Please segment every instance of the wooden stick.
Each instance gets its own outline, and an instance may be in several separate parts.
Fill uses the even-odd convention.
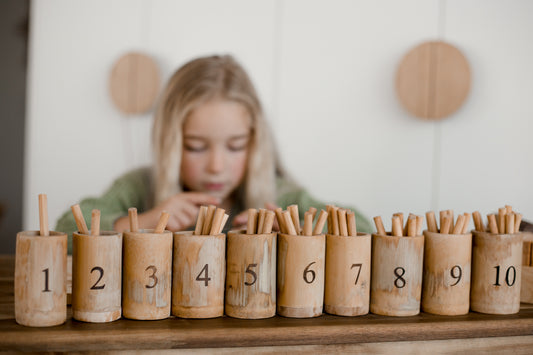
[[[221,208],[217,208],[214,215],[212,224],[211,229],[209,233],[209,235],[214,235],[218,234],[223,220],[225,214],[225,210]]]
[[[442,209],[439,213],[439,221],[440,233],[442,233],[442,227],[444,223],[444,218],[447,214],[447,211],[443,210]]]
[[[400,219],[400,223],[403,229],[404,225],[404,214],[401,212],[396,212],[398,213],[394,213],[393,216],[398,216]],[[405,225],[406,227],[406,224]]]
[[[263,231],[262,229],[261,234],[270,234],[272,231],[273,224],[275,216],[275,213],[272,211],[267,211],[266,214],[265,221],[263,227]]]
[[[496,217],[494,214],[490,214],[488,215],[487,215],[489,231],[494,234],[498,234],[498,226],[497,224]]]
[[[464,221],[463,228],[461,232],[461,234],[466,234],[468,232],[468,228],[470,223],[471,218],[471,214],[469,213],[464,213],[465,218]]]
[[[312,234],[312,229],[313,217],[312,212],[308,211],[304,213],[304,222],[303,235],[306,236],[311,236]]]
[[[224,214],[218,233],[218,234],[222,233],[227,221],[229,217],[229,214]]]
[[[43,236],[49,236],[48,212],[47,205],[47,195],[45,194],[39,194],[38,198],[39,202],[39,211],[40,231],[40,235]]]
[[[443,225],[441,226],[440,233],[443,234],[449,234],[451,225],[451,217],[447,215],[445,215],[443,219]]]
[[[410,212],[405,223],[405,226],[403,223],[403,213],[402,216],[400,218],[401,224],[402,222],[403,230],[403,236],[408,236],[408,228],[409,218],[413,216],[412,212],[411,214]]]
[[[427,212],[426,213],[426,218],[428,229],[431,232],[438,233],[437,225],[435,215],[433,211],[429,211]]]
[[[348,235],[353,237],[357,236],[356,223],[355,213],[352,211],[347,211],[346,216],[347,214]]]
[[[473,215],[473,218],[476,232],[477,231],[484,232],[485,230],[481,216],[479,211],[474,211],[472,217]]]
[[[449,209],[446,211],[448,216],[450,216],[451,223],[450,224],[450,229],[448,230],[453,231],[454,229],[454,214],[453,210]]]
[[[199,211],[195,228],[194,235],[202,235],[203,228],[207,215],[208,207],[206,206],[201,206],[199,210]]]
[[[322,210],[321,210],[317,219],[314,230],[313,231],[313,235],[317,235],[322,234],[324,226],[324,224],[325,224],[329,214],[326,211]]]
[[[416,217],[416,234],[417,236],[422,234],[423,222],[423,217],[418,215]]]
[[[163,233],[165,230],[170,215],[166,212],[162,212],[162,213],[154,231],[154,233]]]
[[[289,211],[283,211],[282,214],[283,220],[287,229],[289,235],[297,235],[295,227],[292,221],[291,215]]]
[[[207,211],[204,221],[201,235],[208,235],[211,229],[212,221],[214,214],[216,210],[216,206],[214,205],[209,205]]]
[[[257,214],[258,214],[257,210],[253,208],[249,208],[248,211],[247,231],[247,234],[256,234],[257,232]]]
[[[407,234],[405,235],[412,237],[416,236],[416,226],[417,228],[416,216],[412,215],[408,217],[407,224]]]
[[[402,236],[403,232],[402,229],[401,220],[399,216],[393,216],[392,219],[392,235],[395,236]]]
[[[130,232],[138,232],[138,221],[137,208],[133,207],[132,207],[128,209],[128,213],[130,229]],[[91,227],[91,231],[93,228],[94,227]]]
[[[278,222],[279,228],[281,233],[286,234],[288,234],[288,231],[285,225],[284,220],[282,214],[282,208],[279,207],[274,210]]]
[[[327,230],[328,234],[333,234],[333,223],[331,217],[332,217],[332,213],[331,211],[333,207],[333,205],[326,205],[327,217]]]
[[[386,235],[386,232],[382,221],[381,216],[377,216],[373,218],[374,220],[375,226],[376,224],[377,233],[381,235]]]
[[[513,209],[512,206],[508,205],[505,205],[506,213],[506,214],[510,214],[513,213]]]
[[[74,204],[76,205],[71,206],[71,208],[78,230],[78,232],[82,234],[88,235],[89,233],[86,223],[80,208],[79,204]]]
[[[522,218],[522,214],[518,214],[520,213],[516,214],[515,215],[515,233],[519,232],[520,230],[520,226]]]
[[[96,209],[93,209],[92,211],[91,224],[91,236],[99,236],[100,234],[100,217],[101,215],[100,210]]]
[[[506,209],[504,206],[503,208],[499,208],[498,213],[498,229],[500,234],[504,234],[506,229],[505,226],[505,221]]]
[[[452,232],[452,234],[462,234],[462,232],[465,220],[465,216],[463,215],[459,215],[457,218],[457,220]]]
[[[289,212],[297,235],[301,234],[300,226],[299,213],[298,209],[298,205],[293,204],[293,205],[288,206],[287,209]]]
[[[511,234],[515,233],[514,229],[515,221],[515,217],[513,213],[511,213],[506,215],[506,229],[505,233],[510,234]]]
[[[314,220],[317,213],[317,208],[313,207],[310,207],[308,211],[311,212],[312,216],[313,221]]]
[[[339,228],[339,235],[344,236],[348,236],[347,222],[346,219],[346,210],[341,208],[340,207],[337,211],[337,216]]]
[[[257,220],[258,218],[257,225],[257,234],[261,234],[264,227],[264,225],[266,214],[267,209],[260,208],[262,209],[259,209]]]
[[[335,235],[339,235],[340,231],[339,227],[338,214],[337,216],[338,207],[334,206],[333,206],[331,210],[332,231],[332,234]]]

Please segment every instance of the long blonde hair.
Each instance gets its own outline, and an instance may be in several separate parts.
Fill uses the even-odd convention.
[[[276,169],[280,170],[271,132],[265,120],[260,102],[253,84],[245,71],[233,57],[225,55],[197,58],[187,63],[177,70],[169,80],[160,100],[160,103],[156,112],[152,135],[154,158],[154,200],[155,206],[173,195],[182,191],[180,183],[180,170],[183,145],[182,138],[182,130],[185,120],[195,107],[213,98],[218,97],[240,103],[247,108],[252,118],[252,137],[249,149],[246,173],[243,183],[239,188],[243,193],[244,208],[261,207],[267,202],[275,202],[275,187]]]

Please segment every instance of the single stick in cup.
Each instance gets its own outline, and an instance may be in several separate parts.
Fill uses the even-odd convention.
[[[301,234],[299,216],[298,205],[294,204],[287,207],[288,212],[289,211],[292,221],[294,227],[297,235]]]
[[[326,211],[322,210],[321,210],[318,217],[315,227],[313,231],[313,235],[317,235],[322,234],[323,229],[328,217],[328,213]]]
[[[445,215],[443,219],[443,225],[441,226],[440,233],[443,234],[449,234],[451,225],[451,218],[449,215]]]
[[[423,222],[423,217],[418,215],[416,217],[416,235],[420,235],[422,234]]]
[[[285,225],[282,213],[283,212],[282,208],[278,207],[279,208],[276,208],[274,212],[275,212],[276,218],[278,222],[279,226],[280,232],[284,234],[288,234],[288,231],[286,226]]]
[[[260,208],[262,209],[259,209],[257,220],[257,234],[261,234],[263,228],[266,215],[266,209]]]
[[[518,214],[520,213],[516,214],[515,215],[515,232],[519,232],[520,230],[520,226],[522,218],[522,214]]]
[[[463,227],[465,219],[465,216],[463,215],[459,215],[457,218],[457,220],[452,232],[452,234],[462,234]]]
[[[346,215],[348,228],[348,235],[351,236],[357,236],[356,223],[355,213],[352,211],[347,211]]]
[[[402,236],[403,234],[401,222],[401,220],[399,216],[393,216],[392,219],[392,235],[395,236]]]
[[[382,235],[386,235],[386,232],[382,221],[381,216],[376,216],[373,218],[376,226],[377,232],[378,234]]]
[[[426,218],[428,229],[431,232],[436,233],[438,232],[436,220],[435,215],[433,211],[430,211],[426,212]]]
[[[223,218],[224,218],[225,210],[221,208],[217,208],[214,215],[211,230],[210,229],[209,235],[214,235],[218,234]]]
[[[287,227],[288,234],[293,235],[297,235],[295,227],[292,221],[292,219],[289,211],[283,211],[282,214],[283,220],[285,224],[286,229]]]
[[[101,215],[100,210],[96,209],[93,209],[92,211],[91,224],[91,236],[99,236],[100,234],[100,217]]]
[[[273,224],[275,216],[275,213],[272,211],[267,211],[266,214],[265,221],[263,227],[263,231],[262,229],[261,234],[270,234],[272,231]]]
[[[40,231],[40,235],[43,236],[49,236],[48,212],[47,205],[47,195],[45,194],[39,194],[38,198],[39,202],[39,211]]]
[[[313,219],[312,212],[308,211],[304,213],[304,222],[303,235],[306,236],[311,236],[312,234],[312,227]]]
[[[247,234],[255,234],[257,230],[257,210],[253,208],[249,208],[248,211],[247,231]]]
[[[494,214],[489,214],[488,216],[487,214],[488,225],[490,233],[497,234],[498,234],[498,227],[496,217]]]
[[[338,217],[337,212],[339,207],[333,206],[331,210],[332,231],[332,234],[337,235],[341,234],[340,233]]]
[[[337,211],[337,215],[339,228],[339,235],[344,236],[348,236],[347,222],[346,219],[346,210],[341,208],[340,207]]]
[[[407,224],[407,234],[405,235],[412,237],[416,236],[417,225],[416,216],[412,215],[408,217]]]
[[[513,213],[511,213],[506,215],[506,228],[505,233],[510,234],[516,233],[515,232],[514,228],[515,222],[515,217]]]
[[[224,227],[229,217],[229,215],[228,214],[224,214],[222,221],[220,225],[219,231],[218,232],[219,234],[223,232]]]
[[[476,231],[482,232],[486,231],[485,230],[482,220],[481,215],[479,211],[475,211],[474,213],[473,211],[473,218]]]
[[[203,227],[206,222],[206,220],[208,208],[207,206],[201,206],[199,210],[199,211],[195,228],[194,234],[197,235],[202,235]]]
[[[154,231],[154,233],[158,233],[159,234],[164,232],[170,215],[166,212],[162,212],[159,220]]]
[[[128,209],[128,213],[130,229],[130,232],[138,232],[138,221],[137,208],[133,207],[132,207]],[[93,229],[92,225],[91,227],[91,231]]]
[[[499,208],[498,213],[498,229],[500,234],[504,234],[505,232],[505,221],[506,209],[504,206],[503,208]]]
[[[79,204],[76,204],[70,207],[73,214],[78,230],[79,233],[83,234],[88,235],[89,233],[86,223],[80,208]]]
[[[464,213],[465,218],[462,231],[462,232],[460,233],[465,234],[468,232],[468,228],[470,223],[471,215],[470,213]]]

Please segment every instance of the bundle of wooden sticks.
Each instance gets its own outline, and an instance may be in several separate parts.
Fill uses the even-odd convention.
[[[391,236],[408,236],[412,237],[416,236],[421,235],[422,231],[423,221],[423,217],[416,215],[410,213],[404,227],[404,218],[403,213],[394,213],[392,219],[392,227]],[[375,216],[374,220],[378,233],[382,235],[387,235],[382,221],[381,216]]]
[[[229,217],[229,215],[225,213],[225,209],[215,207],[213,204],[208,206],[201,206],[197,219],[197,221],[194,232],[194,235],[216,235],[221,233]]]
[[[454,215],[453,210],[445,210],[439,212],[440,218],[440,229],[438,229],[436,220],[434,212],[430,211],[426,212],[426,219],[427,223],[428,231],[436,233],[445,234],[463,234],[467,233],[471,217],[471,213],[466,213],[459,215],[454,224]]]
[[[248,211],[247,234],[268,234],[272,232],[273,222],[274,224],[275,213],[272,211],[264,209],[259,209],[259,211],[251,207]]]
[[[516,213],[512,211],[512,206],[506,205],[507,206],[498,209],[498,214],[487,214],[488,225],[486,229],[484,225],[480,213],[477,211],[473,213],[474,222],[476,231],[488,231],[495,234],[510,234],[519,232],[519,228],[521,223],[522,218],[522,214]]]
[[[352,210],[343,209],[333,205],[327,205],[328,219],[328,234],[334,235],[347,236],[357,236],[356,223],[355,214]]]
[[[277,218],[281,233],[293,235],[300,235],[309,236],[321,234],[327,218],[327,211],[321,210],[314,228],[313,230],[313,221],[316,215],[317,209],[312,206],[304,215],[304,224],[303,231],[300,227],[298,205],[289,205],[286,211],[284,211],[280,208],[275,209],[275,213]]]

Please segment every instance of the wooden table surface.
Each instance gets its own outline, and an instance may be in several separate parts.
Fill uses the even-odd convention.
[[[75,321],[69,316],[67,322],[60,326],[45,328],[31,328],[16,324],[14,317],[13,283],[14,267],[14,256],[0,256],[0,350],[47,351],[112,351],[134,349],[167,349],[224,348],[228,352],[244,347],[238,350],[268,353],[280,350],[294,352],[321,352],[325,350],[377,352],[412,352],[414,348],[432,352],[447,353],[469,349],[471,353],[490,351],[501,353],[533,353],[533,305],[523,304],[518,314],[501,316],[472,313],[462,316],[437,316],[423,313],[412,317],[385,317],[371,314],[359,317],[343,317],[327,315],[311,319],[291,319],[278,316],[262,320],[242,320],[226,317],[203,320],[190,320],[174,318],[158,321],[138,321],[122,319],[111,323],[95,324]]]

